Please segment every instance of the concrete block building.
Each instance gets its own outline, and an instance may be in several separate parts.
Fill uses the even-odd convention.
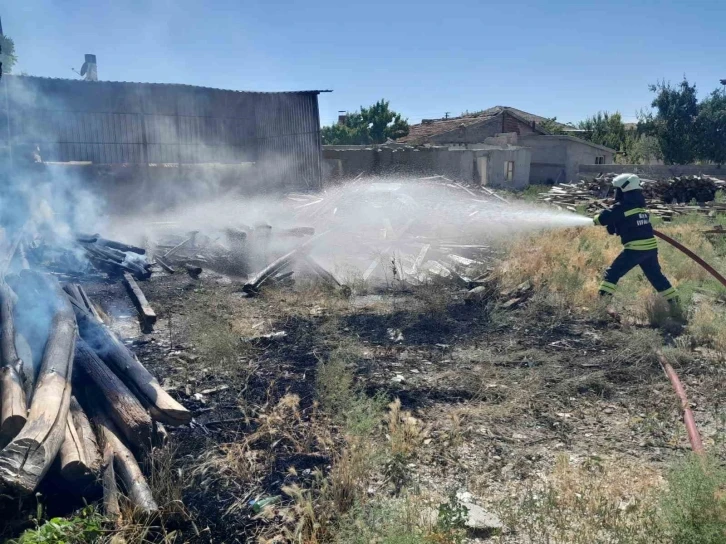
[[[530,150],[531,158],[528,167],[528,183],[546,183],[575,181],[580,165],[612,164],[615,154],[615,150],[569,135],[553,135],[543,127],[546,118],[505,106],[496,106],[483,111],[454,118],[424,119],[420,124],[412,125],[409,134],[396,142],[411,145],[446,145],[466,149],[476,149],[485,146],[507,145]],[[498,173],[493,172],[480,180],[483,184],[500,185],[501,177]],[[505,163],[503,169],[511,168],[511,164]],[[521,177],[515,174],[512,179]]]

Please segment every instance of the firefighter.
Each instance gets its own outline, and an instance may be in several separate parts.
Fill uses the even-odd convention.
[[[593,219],[595,225],[605,226],[610,234],[620,236],[624,249],[606,270],[598,292],[602,296],[610,296],[615,293],[618,281],[633,268],[639,265],[645,276],[658,293],[671,303],[677,303],[677,292],[662,272],[658,258],[657,244],[645,205],[645,201],[641,188],[641,183],[638,175],[625,173],[615,177],[612,182],[615,189],[615,204],[609,209],[602,212]]]

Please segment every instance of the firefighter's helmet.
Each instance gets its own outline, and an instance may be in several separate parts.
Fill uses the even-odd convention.
[[[617,176],[613,179],[612,183],[615,188],[619,188],[624,192],[641,189],[641,183],[640,178],[635,174],[625,173]]]

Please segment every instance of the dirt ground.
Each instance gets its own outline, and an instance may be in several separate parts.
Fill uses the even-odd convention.
[[[563,457],[574,463],[593,462],[635,467],[659,475],[666,466],[689,449],[675,396],[652,351],[664,336],[660,330],[623,325],[592,312],[592,318],[577,318],[557,306],[544,293],[536,294],[516,309],[504,310],[493,301],[467,303],[464,291],[446,283],[405,290],[394,286],[347,298],[302,280],[292,287],[273,287],[250,299],[240,291],[242,283],[206,270],[198,281],[184,274],[157,274],[142,286],[159,317],[153,334],[142,334],[134,311],[120,284],[86,286],[111,321],[113,328],[173,395],[195,414],[192,426],[170,430],[173,455],[172,477],[179,484],[183,505],[168,524],[180,542],[244,542],[277,521],[256,516],[246,503],[253,499],[283,495],[283,485],[310,485],[317,472],[327,473],[344,437],[331,417],[328,430],[311,430],[327,417],[316,402],[316,373],[322,363],[344,348],[355,355],[347,359],[354,373],[355,385],[368,397],[397,398],[419,425],[422,435],[415,454],[402,468],[406,485],[442,497],[453,491],[501,516],[502,504],[550,472]],[[721,444],[725,428],[718,415],[726,397],[723,366],[691,354],[678,360],[677,369],[688,391],[707,449]],[[230,446],[261,430],[261,414],[276,414],[287,421],[278,435],[270,433],[245,451],[239,467],[258,465],[249,481],[221,478],[219,466],[208,463],[214,456],[229,455]],[[382,477],[370,483],[369,497],[382,499],[395,493]],[[277,409],[292,394],[300,401],[286,413]],[[502,534],[482,534],[481,541],[501,539]],[[284,337],[258,338],[272,332],[285,332]]]

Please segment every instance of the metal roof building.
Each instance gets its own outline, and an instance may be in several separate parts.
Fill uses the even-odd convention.
[[[3,75],[0,85],[0,146],[8,146],[13,161],[23,161],[38,148],[43,160],[49,162],[86,162],[109,165],[210,164],[235,164],[255,162],[269,185],[318,188],[321,181],[321,149],[318,94],[325,91],[273,92],[268,93],[225,90],[187,85],[75,80]]]

